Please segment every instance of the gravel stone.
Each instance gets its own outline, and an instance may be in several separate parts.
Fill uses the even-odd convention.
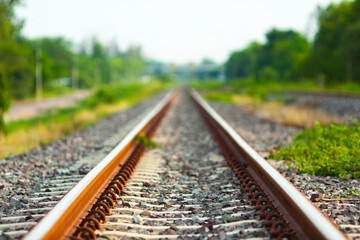
[[[141,223],[143,221],[142,216],[141,218],[138,214],[136,217],[135,215],[132,219],[133,222],[136,223]]]
[[[269,232],[265,229],[257,211],[251,206],[251,202],[233,171],[229,168],[217,144],[214,140],[192,102],[185,94],[181,94],[162,121],[154,135],[153,139],[160,148],[147,150],[138,164],[133,174],[137,176],[134,180],[130,179],[124,190],[125,196],[141,196],[146,188],[151,199],[135,199],[131,201],[142,202],[140,210],[155,212],[151,219],[143,217],[144,221],[141,225],[152,226],[169,226],[164,230],[153,230],[150,235],[163,234],[181,234],[181,239],[208,239],[213,236],[217,239],[269,238]],[[149,166],[153,167],[156,174],[156,187],[143,188],[144,178],[153,179],[144,173],[150,171]],[[113,231],[117,230],[128,234],[128,226],[118,225],[105,225],[101,228],[108,227]],[[131,211],[121,208],[111,210],[118,215],[124,215],[124,224],[128,222],[125,218]],[[231,225],[223,225],[230,222],[239,222],[247,218],[253,221]],[[134,233],[140,233],[140,227],[133,227]],[[109,233],[108,237],[116,240],[116,236]],[[184,229],[180,226],[189,226],[197,228]],[[167,218],[166,221],[158,221],[157,218]],[[138,185],[142,188],[141,192],[136,188]],[[248,231],[243,229],[255,229]],[[225,219],[221,218],[226,215]]]

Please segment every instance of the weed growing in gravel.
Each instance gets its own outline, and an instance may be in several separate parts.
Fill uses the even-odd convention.
[[[349,194],[350,196],[354,196],[358,195],[357,190],[353,188],[351,189],[349,189]]]
[[[348,189],[348,194],[345,194],[345,193],[339,196],[334,196],[334,198],[338,198],[339,199],[344,198],[348,198],[352,196],[356,197],[360,199],[360,195],[357,191],[356,189],[352,188],[353,189]]]
[[[158,145],[152,140],[147,138],[147,136],[143,134],[140,134],[136,136],[136,139],[139,143],[143,143],[146,148],[158,148]]]
[[[327,126],[316,123],[314,129],[307,129],[295,136],[291,146],[287,147],[281,147],[276,149],[270,154],[270,158],[291,160],[295,162],[297,168],[300,172],[323,176],[338,176],[344,178],[352,177],[353,178],[360,178],[360,125],[355,119],[352,125],[348,126],[343,126],[336,123],[332,123]]]

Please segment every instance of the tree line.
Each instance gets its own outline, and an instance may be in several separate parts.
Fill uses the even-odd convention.
[[[106,45],[94,38],[75,46],[72,42],[61,37],[32,39],[27,38],[20,33],[23,26],[24,22],[16,18],[14,11],[15,7],[20,4],[21,0],[2,0],[0,3],[0,133],[3,128],[3,114],[9,108],[11,99],[24,99],[35,95],[36,89],[36,71],[37,65],[41,66],[40,71],[44,92],[55,92],[62,88],[91,88],[98,85],[111,83],[126,78],[126,79],[137,78],[142,72],[145,66],[145,62],[139,46],[131,46],[125,51],[120,51],[118,45],[113,41]]]
[[[263,44],[256,42],[249,44],[245,49],[233,52],[230,56],[225,65],[228,79],[242,79],[246,78],[256,80],[297,81],[305,79],[316,79],[329,84],[336,84],[348,81],[355,81],[360,82],[360,0],[353,1],[343,1],[337,4],[332,3],[325,8],[317,8],[317,21],[318,29],[313,39],[310,41],[300,33],[293,30],[284,30],[272,29],[266,35],[266,40]]]
[[[69,84],[62,80],[67,79],[71,82],[75,72],[78,79],[74,87],[81,88],[92,88],[94,85],[105,84],[116,81],[120,78],[129,78],[134,77],[142,71],[145,65],[140,46],[130,46],[126,51],[120,51],[115,41],[105,45],[95,38],[87,40],[76,46],[70,41],[62,37],[31,39],[25,37],[20,33],[24,23],[15,17],[14,11],[14,7],[20,3],[20,0],[1,0],[0,6],[0,78],[2,83],[8,87],[8,96],[17,99],[27,98],[35,93],[35,85],[36,63],[41,64],[41,72],[44,89],[51,90],[59,85]]]

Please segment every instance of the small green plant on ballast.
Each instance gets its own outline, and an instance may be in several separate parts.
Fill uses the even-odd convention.
[[[281,147],[274,149],[270,155],[270,158],[277,159],[281,159],[294,161],[299,172],[323,176],[336,176],[344,178],[360,178],[360,126],[357,120],[354,120],[351,125],[340,125],[336,123],[332,123],[327,126],[316,123],[314,129],[307,129],[295,136],[291,146],[285,147]]]
[[[147,136],[143,134],[140,134],[136,136],[136,140],[140,143],[145,144],[143,145],[147,148],[158,148],[158,145],[153,140],[149,139],[148,138]]]
[[[360,199],[360,195],[355,188],[352,188],[347,191],[349,191],[349,195],[352,196],[358,196]]]

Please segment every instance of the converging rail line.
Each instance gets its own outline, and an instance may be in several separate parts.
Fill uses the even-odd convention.
[[[115,193],[120,194],[121,188],[125,183],[120,176],[129,175],[132,163],[128,161],[125,166],[126,158],[134,159],[138,159],[145,147],[136,141],[136,137],[141,133],[150,137],[160,120],[164,115],[175,96],[175,92],[170,92],[117,146],[91,171],[73,188],[69,192],[39,223],[24,239],[60,239],[72,235],[76,231],[78,226],[80,230],[86,232],[91,235],[90,229],[79,225],[95,224],[97,227],[99,222],[105,220],[105,216],[109,210],[109,204],[115,200]],[[116,175],[121,168],[121,175]]]
[[[219,238],[224,237],[262,239],[276,238],[283,239],[346,239],[348,238],[301,193],[247,144],[195,91],[189,91],[189,96],[172,91],[92,170],[73,187],[37,225],[23,239],[94,239],[130,237],[149,239],[173,238],[200,238],[205,236]],[[164,117],[169,117],[163,124],[171,124],[174,129],[183,123],[176,118],[181,113],[187,113],[186,118],[194,117],[191,123],[198,133],[193,130],[187,132],[164,130],[156,136],[155,131]],[[176,144],[181,145],[181,150],[206,155],[206,161],[197,157],[192,159],[194,166],[185,164],[170,151],[176,151]],[[155,133],[155,141],[167,147],[160,149],[146,150],[146,144],[137,137],[142,134],[149,140]],[[197,113],[188,114],[195,109],[199,110],[218,145],[211,138],[207,138],[207,133]],[[210,153],[204,146],[206,140],[213,149],[220,149]],[[173,159],[165,157],[167,151],[171,152]],[[189,139],[180,142],[182,136]],[[182,105],[178,103],[180,97]]]

